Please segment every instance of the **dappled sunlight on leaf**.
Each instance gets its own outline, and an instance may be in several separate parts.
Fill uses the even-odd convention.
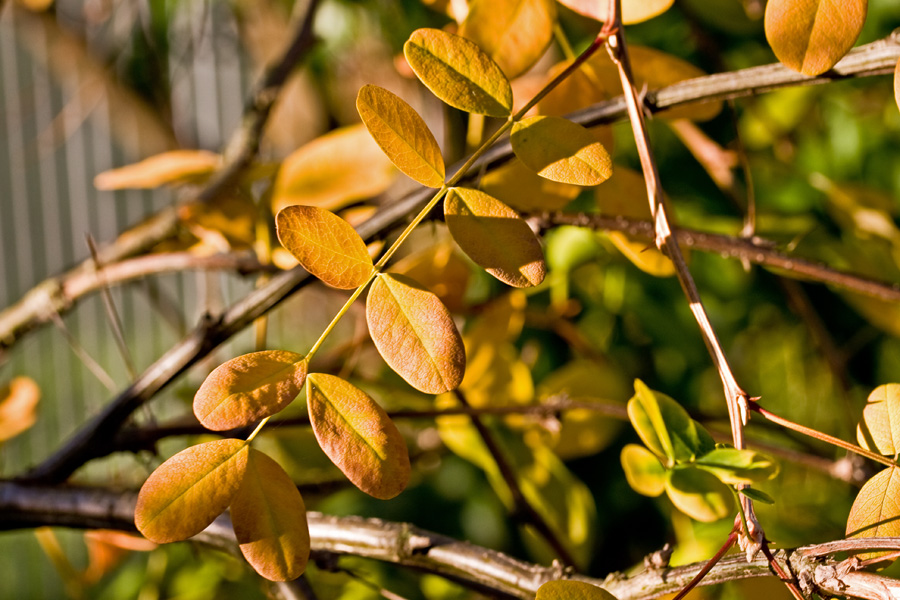
[[[663,13],[672,6],[675,0],[621,0],[622,20],[623,24],[632,24],[644,21]],[[602,22],[607,20],[609,13],[609,5],[612,0],[559,0],[559,2],[574,11]]]
[[[900,469],[892,467],[883,470],[867,481],[860,490],[852,506],[847,520],[846,533],[847,537],[900,537]],[[877,553],[859,556],[863,560],[879,555]]]
[[[612,173],[612,163],[608,153],[587,129],[568,120],[558,117],[537,116],[524,119],[514,125],[511,135],[512,147],[518,158],[527,166],[541,176],[551,180],[575,185],[594,186],[606,181]]]
[[[893,383],[879,386],[870,393],[860,421],[857,428],[857,440],[862,447],[885,455],[892,456],[900,453],[900,384]]]

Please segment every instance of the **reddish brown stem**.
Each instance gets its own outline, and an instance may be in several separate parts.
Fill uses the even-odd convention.
[[[738,526],[736,526],[729,535],[725,543],[717,552],[683,589],[672,599],[675,600],[682,600],[693,588],[697,586],[700,582],[736,542],[738,535]]]

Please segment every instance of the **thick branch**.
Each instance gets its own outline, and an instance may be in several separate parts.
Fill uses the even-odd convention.
[[[498,597],[532,599],[538,587],[547,581],[567,577],[602,586],[621,600],[657,597],[681,589],[707,563],[703,562],[667,569],[650,569],[631,577],[613,574],[602,580],[567,574],[559,566],[545,567],[525,562],[495,551],[429,532],[408,524],[355,517],[334,517],[311,512],[308,516],[313,558],[327,560],[335,555],[353,555],[392,563],[409,568],[443,576]],[[33,487],[3,481],[0,485],[0,530],[50,526],[114,529],[133,532],[134,493],[115,493],[101,488]],[[841,564],[824,557],[838,551],[900,550],[900,538],[867,538],[832,542],[776,553],[780,562],[788,561],[794,573],[818,587],[852,597],[871,598],[872,588],[896,589],[900,582],[886,577],[841,568]],[[727,556],[714,566],[700,585],[708,585],[753,577],[771,576],[767,562],[762,558],[748,562],[742,553]],[[227,516],[222,516],[193,540],[236,553],[234,536]]]

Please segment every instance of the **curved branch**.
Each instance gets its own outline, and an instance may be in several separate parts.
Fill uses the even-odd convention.
[[[328,561],[336,555],[351,555],[378,560],[445,577],[477,590],[489,591],[494,597],[532,599],[540,585],[550,580],[569,578],[604,587],[620,600],[656,597],[679,590],[706,565],[706,561],[672,568],[649,569],[630,577],[617,573],[600,580],[571,574],[559,566],[544,567],[516,559],[502,553],[427,531],[408,524],[356,517],[336,517],[310,512],[308,516],[313,558]],[[0,482],[0,530],[50,526],[114,529],[134,532],[133,512],[136,495],[130,492],[119,493],[100,488],[26,486],[10,482]],[[816,588],[846,596],[869,598],[874,585],[897,590],[898,580],[858,571],[824,557],[838,551],[865,552],[876,550],[900,550],[900,538],[867,538],[838,541],[778,552],[775,559],[788,563],[799,579],[808,581]],[[772,576],[765,558],[748,561],[742,553],[727,556],[714,566],[700,585],[709,585],[753,577]],[[229,519],[223,514],[203,532],[191,539],[237,554],[238,550]]]

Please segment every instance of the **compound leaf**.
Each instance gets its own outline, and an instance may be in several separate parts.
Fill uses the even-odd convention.
[[[465,353],[462,339],[447,309],[434,294],[407,277],[393,274],[383,274],[376,279],[369,292],[366,305],[367,320],[371,336],[378,350],[388,365],[416,389],[429,394],[440,394],[454,389],[461,383],[465,369]]]
[[[878,473],[863,485],[851,508],[847,523],[846,532],[847,537],[895,537],[900,536],[900,468],[890,467]]]
[[[386,89],[373,85],[365,85],[360,90],[357,97],[357,110],[373,138],[395,166],[412,179],[427,187],[440,188],[444,184],[445,168],[440,149],[433,135],[417,112],[403,100]]]
[[[655,455],[644,447],[636,444],[627,444],[621,451],[620,460],[628,482],[632,489],[645,496],[654,497],[661,495],[665,491],[666,471]]]
[[[857,429],[857,438],[860,445],[867,449],[886,455],[892,456],[900,452],[900,384],[887,384],[877,387],[869,396],[862,417]]]
[[[549,0],[475,0],[471,5],[466,19],[460,29],[460,35],[471,40],[487,53],[497,64],[509,79],[513,79],[528,70],[543,54],[552,40],[556,14],[555,3]]]
[[[605,149],[586,128],[561,117],[536,116],[524,119],[513,126],[511,137],[512,147],[517,157],[527,166],[545,178],[564,183],[588,186],[598,185],[610,177],[612,173],[612,163],[609,155]]]
[[[302,355],[285,351],[262,351],[239,356],[224,363],[212,371],[197,391],[193,404],[193,410],[201,424],[210,429],[218,431],[244,426],[276,413],[284,408],[294,400],[302,388],[307,374],[307,363]]]
[[[508,117],[512,109],[512,90],[507,79],[495,62],[474,43],[462,37],[434,29],[419,29],[413,32],[404,46],[404,53],[411,68],[426,87],[447,104],[464,111],[496,117]]]
[[[688,467],[669,471],[665,487],[669,498],[677,508],[689,516],[699,521],[710,522],[726,517],[732,512],[734,505],[733,495],[730,489],[713,474],[693,467]]]
[[[405,442],[396,427],[382,408],[363,391],[335,376],[317,373],[308,375],[307,394],[309,414],[314,433],[322,449],[355,486],[364,492],[377,498],[388,499],[398,495],[408,483],[410,474],[410,462]]]
[[[452,235],[464,252],[477,264],[502,281],[514,287],[528,287],[540,284],[546,274],[546,266],[539,241],[527,223],[514,211],[499,200],[483,192],[466,188],[451,188],[444,201],[445,220]]]
[[[564,580],[548,581],[539,587],[535,600],[617,600],[614,596],[602,588],[584,582]]]
[[[105,171],[97,175],[94,180],[95,187],[100,190],[114,190],[130,188],[155,188],[165,184],[184,183],[211,174],[221,163],[220,155],[205,150],[173,150],[149,157],[137,163]]]
[[[230,508],[230,512],[234,530],[242,554],[259,574],[272,581],[288,581],[298,578],[305,570],[310,552],[310,539],[304,502],[295,484],[281,466],[266,454],[250,448],[244,478]]]
[[[249,446],[241,439],[222,439],[193,446],[178,453],[159,466],[144,483],[139,493],[135,510],[135,525],[144,536],[154,542],[163,543],[185,540],[200,532],[228,507],[240,487],[246,469]]]
[[[807,76],[816,76],[830,69],[852,48],[862,29],[867,14],[867,0],[768,0],[765,13],[765,29],[766,37],[776,56],[784,65]]]
[[[328,285],[341,289],[353,289],[365,283],[373,271],[373,263],[364,242],[350,224],[328,210],[310,206],[289,206],[279,212],[276,218],[277,234],[280,242],[299,262],[305,269]]]

